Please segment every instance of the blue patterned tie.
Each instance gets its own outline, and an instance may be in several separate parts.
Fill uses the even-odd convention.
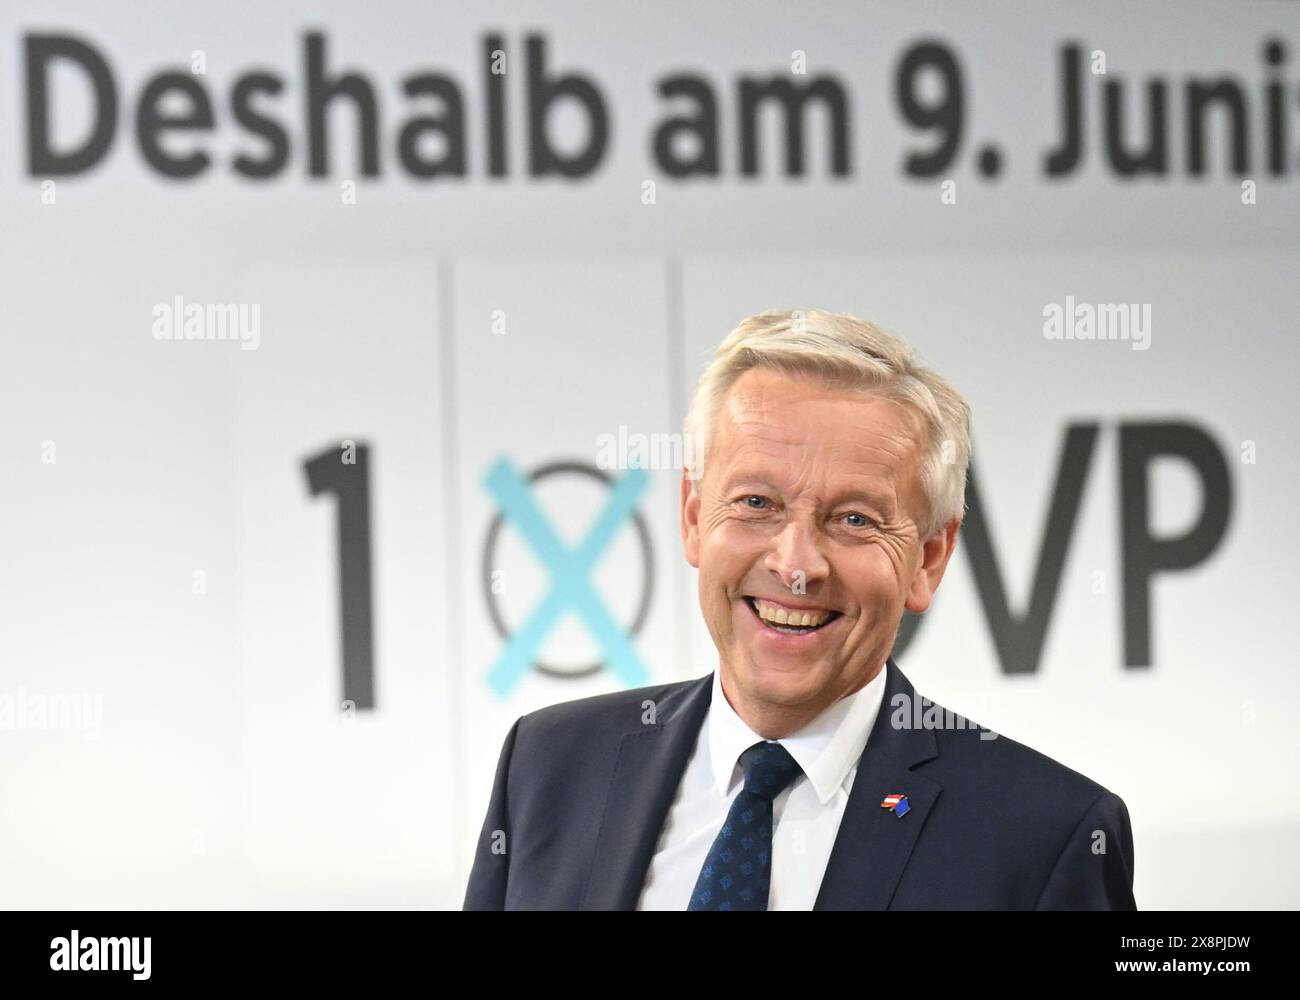
[[[744,786],[733,801],[725,821],[706,858],[688,906],[688,910],[768,910],[773,824],[772,800],[802,772],[799,765],[779,742],[756,743],[741,754],[740,762],[745,774]]]

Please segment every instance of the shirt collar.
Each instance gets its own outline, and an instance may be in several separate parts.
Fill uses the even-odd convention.
[[[857,691],[840,699],[796,732],[779,740],[808,777],[820,802],[826,805],[843,784],[864,750],[883,698],[887,666],[882,666],[872,680]],[[765,738],[754,732],[736,713],[722,693],[720,667],[713,672],[711,703],[707,722],[709,747],[715,788],[721,797],[727,797],[735,782],[744,778],[738,763],[742,752]]]

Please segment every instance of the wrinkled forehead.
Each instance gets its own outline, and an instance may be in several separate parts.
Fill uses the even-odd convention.
[[[788,375],[760,368],[747,371],[730,387],[720,405],[716,423],[717,431],[732,439],[735,444],[786,441],[792,446],[818,446],[829,442],[848,447],[877,447],[884,439],[920,445],[924,437],[924,421],[913,404],[870,389],[844,387],[814,375]]]
[[[741,473],[761,474],[770,480],[848,480],[892,482],[903,491],[917,484],[924,436],[922,419],[911,404],[868,390],[837,387],[813,377],[791,377],[769,372],[748,372],[732,386],[719,409],[711,463],[719,474],[729,478]]]

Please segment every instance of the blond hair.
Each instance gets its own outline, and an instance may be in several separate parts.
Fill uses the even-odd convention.
[[[684,425],[689,446],[688,475],[694,480],[700,476],[713,420],[729,389],[743,373],[758,366],[789,376],[813,376],[836,388],[861,390],[908,404],[921,421],[923,430],[921,484],[926,505],[920,525],[923,540],[965,513],[965,488],[970,452],[970,407],[961,394],[943,377],[925,365],[905,341],[872,323],[850,315],[814,310],[771,310],[746,318],[724,338],[696,385]]]

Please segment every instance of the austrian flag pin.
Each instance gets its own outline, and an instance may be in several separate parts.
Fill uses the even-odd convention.
[[[910,809],[906,795],[900,793],[888,794],[881,803],[881,807],[891,810],[896,816],[900,818],[907,813]]]

